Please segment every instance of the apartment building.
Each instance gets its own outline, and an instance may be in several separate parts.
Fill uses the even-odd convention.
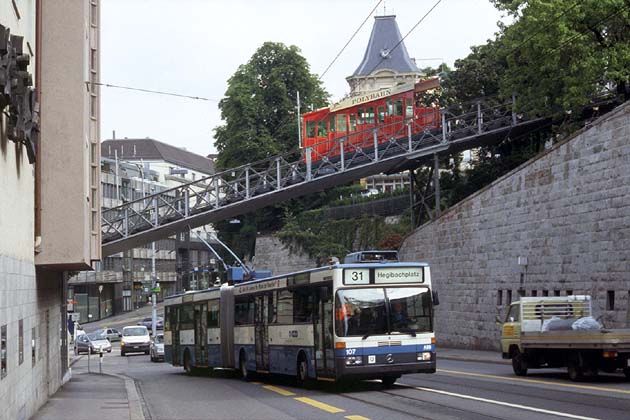
[[[157,193],[182,184],[201,179],[214,173],[214,164],[211,159],[151,138],[137,139],[122,138],[103,141],[101,145],[101,167],[102,208],[110,208]],[[150,242],[143,246],[105,257],[101,263],[96,263],[94,271],[81,272],[69,280],[69,295],[73,302],[73,310],[79,313],[81,322],[91,322],[116,314],[136,309],[149,303],[152,289],[153,249]],[[207,242],[213,242],[212,227],[206,226],[208,233],[202,229],[196,229],[192,232],[182,232],[177,235],[157,241],[155,247],[155,269],[160,287],[158,300],[181,291],[208,287],[212,282],[215,261],[211,252],[199,238],[200,234]]]
[[[3,197],[0,201],[0,343],[0,404],[3,418],[26,419],[33,415],[69,376],[67,348],[66,285],[69,270],[89,269],[100,258],[99,113],[99,89],[94,83],[99,81],[99,0],[57,0],[51,3],[40,0],[1,1],[0,4],[0,108],[0,175]]]

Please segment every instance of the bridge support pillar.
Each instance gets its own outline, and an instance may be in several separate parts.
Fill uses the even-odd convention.
[[[344,139],[340,140],[340,163],[341,171],[344,171],[345,169],[345,156],[344,143]]]
[[[307,147],[305,150],[306,154],[306,180],[309,181],[312,179],[312,164],[311,147]]]
[[[374,150],[374,160],[375,162],[379,160],[378,151],[378,136],[376,128],[373,132]]]
[[[249,168],[248,166],[245,170],[245,190],[246,198],[250,198],[250,173]]]

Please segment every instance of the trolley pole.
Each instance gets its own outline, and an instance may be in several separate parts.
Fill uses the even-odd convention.
[[[152,242],[152,272],[151,276],[152,294],[152,333],[154,338],[156,334],[157,309],[156,285],[157,281],[156,271],[155,254],[155,242]]]

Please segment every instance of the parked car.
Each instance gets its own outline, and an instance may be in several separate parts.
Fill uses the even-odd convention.
[[[156,333],[155,337],[151,340],[150,351],[151,362],[164,361],[164,337],[163,333]]]
[[[95,331],[95,333],[96,333],[103,337],[106,337],[110,342],[119,341],[120,341],[122,335],[117,329],[111,328],[105,328]]]
[[[92,354],[95,353],[107,352],[111,352],[112,348],[111,344],[108,339],[104,337],[99,334],[93,333],[85,334],[78,336],[74,344],[74,349],[75,355],[81,354],[83,352]]]
[[[141,321],[136,324],[138,325],[142,325],[146,327],[151,331],[152,329],[152,317],[146,317]],[[158,316],[157,318],[156,316],[156,329],[160,330],[163,329],[163,318]]]
[[[143,352],[148,355],[150,351],[150,339],[149,330],[144,326],[127,326],[122,329],[121,348],[121,356],[125,356],[127,353],[138,352]]]

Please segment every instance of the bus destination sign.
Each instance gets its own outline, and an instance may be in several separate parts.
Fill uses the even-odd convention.
[[[374,278],[376,283],[424,283],[423,268],[421,267],[405,267],[401,268],[395,267],[397,268],[389,268],[375,269]]]

